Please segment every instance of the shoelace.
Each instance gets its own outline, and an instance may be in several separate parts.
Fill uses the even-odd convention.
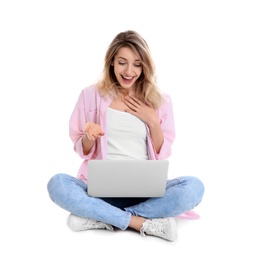
[[[144,236],[146,235],[146,231],[149,235],[150,233],[154,234],[156,231],[156,233],[160,233],[160,232],[164,234],[165,235],[166,235],[164,230],[163,227],[163,223],[161,221],[157,220],[148,220],[144,222],[142,227],[140,231],[140,233],[143,237]]]
[[[83,223],[82,226],[90,228],[101,229],[109,229],[108,225],[105,224],[105,223],[93,221],[93,223],[90,219],[90,221],[86,221],[86,223]]]

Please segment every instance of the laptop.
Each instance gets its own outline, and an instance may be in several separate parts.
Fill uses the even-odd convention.
[[[90,160],[88,163],[88,170],[87,181],[88,189],[87,191],[89,196],[96,197],[162,197],[165,193],[169,162],[168,160]]]

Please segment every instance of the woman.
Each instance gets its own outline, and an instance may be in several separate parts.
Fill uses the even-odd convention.
[[[111,43],[106,53],[102,78],[97,84],[89,86],[82,90],[71,116],[69,124],[70,128],[70,137],[74,144],[74,149],[83,161],[76,177],[65,174],[58,174],[52,177],[48,184],[49,197],[59,206],[71,213],[68,219],[68,225],[72,230],[77,231],[92,229],[105,229],[113,231],[114,227],[124,230],[130,228],[138,231],[142,235],[153,235],[173,242],[177,236],[175,217],[191,210],[201,202],[204,190],[204,186],[198,178],[190,176],[181,177],[167,181],[165,196],[158,198],[96,198],[87,196],[87,164],[89,160],[98,159],[116,160],[121,159],[134,160],[138,159],[151,160],[160,160],[167,159],[171,154],[171,146],[175,137],[174,121],[171,100],[169,96],[159,90],[156,83],[155,68],[147,43],[136,31],[126,31],[118,34]],[[124,118],[120,126],[118,118]]]

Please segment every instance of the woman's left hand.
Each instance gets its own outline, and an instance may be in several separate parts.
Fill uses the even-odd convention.
[[[140,119],[148,125],[150,125],[150,123],[154,123],[158,118],[156,112],[154,108],[150,107],[136,98],[132,96],[127,95],[126,97],[125,95],[123,102],[127,105],[128,109],[125,109],[125,112],[127,112],[133,115],[134,115]]]
[[[164,141],[164,136],[163,136],[159,120],[155,109],[149,106],[142,102],[138,99],[132,96],[125,96],[125,97],[123,101],[126,105],[128,107],[125,111],[137,117],[147,124],[150,130],[150,133],[154,147],[155,150],[158,154]]]

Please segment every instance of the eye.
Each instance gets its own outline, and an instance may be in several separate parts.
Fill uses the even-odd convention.
[[[135,67],[139,67],[143,66],[139,63],[140,64],[134,64]]]
[[[120,65],[125,65],[127,63],[120,61],[117,63]]]

